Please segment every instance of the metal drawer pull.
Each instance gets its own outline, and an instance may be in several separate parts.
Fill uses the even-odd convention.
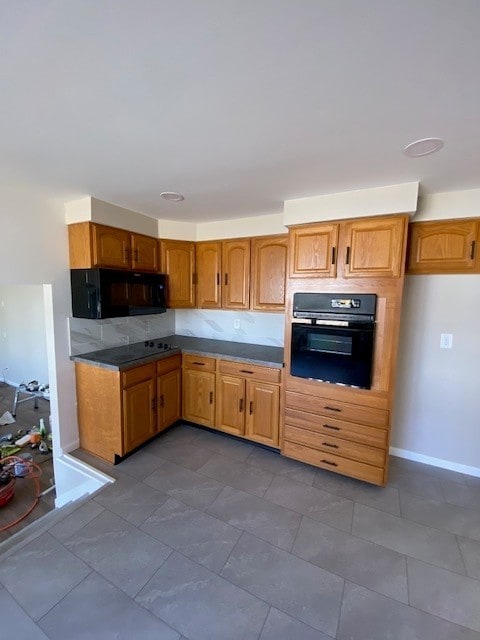
[[[326,446],[332,448],[338,449],[339,448],[338,445],[325,442],[322,442],[322,446]]]
[[[213,404],[213,392],[210,392],[209,399],[210,404]]]
[[[221,285],[220,284],[220,273],[217,273],[217,286]]]
[[[339,408],[332,407],[327,405],[328,406],[324,406],[324,409],[327,410],[336,412],[340,412],[343,411]]]
[[[134,254],[134,261],[139,261],[139,254],[138,249],[135,249]]]
[[[350,246],[347,246],[346,251],[345,264],[348,265],[349,265],[350,261],[350,250],[351,250]]]
[[[326,424],[321,425],[325,428],[337,431],[340,431],[340,428],[338,427],[327,424]]]
[[[253,412],[253,404],[252,400],[249,404],[249,410],[250,416]]]
[[[228,273],[225,273],[224,279],[224,283],[227,287],[228,283]]]
[[[472,261],[475,257],[475,251],[476,241],[474,240],[472,241],[471,242],[471,249],[470,258]]]
[[[205,363],[203,362],[193,361],[192,364],[195,365],[201,366],[205,366]]]
[[[242,399],[244,398],[240,399],[239,404],[239,412],[243,412],[243,406],[244,400]]]
[[[332,247],[332,256],[331,263],[332,265],[335,264],[335,247]]]
[[[129,258],[129,249],[127,248],[126,247],[124,251],[125,259],[128,260]]]
[[[331,466],[336,466],[334,467],[338,466],[338,464],[327,460],[326,459],[322,459],[321,462],[327,464]]]
[[[253,374],[254,372],[250,370],[247,370],[243,369],[239,371],[242,373],[249,374]]]
[[[161,408],[165,407],[164,406],[164,397],[163,393],[160,397],[160,403],[159,403]]]
[[[152,399],[151,403],[151,407],[152,411],[155,411],[156,409],[156,399],[154,399],[156,398]]]

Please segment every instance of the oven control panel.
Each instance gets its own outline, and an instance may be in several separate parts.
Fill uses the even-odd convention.
[[[360,299],[356,298],[333,298],[330,302],[331,308],[336,309],[345,309],[360,308],[361,304]]]

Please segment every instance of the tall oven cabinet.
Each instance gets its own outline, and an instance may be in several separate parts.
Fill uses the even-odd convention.
[[[285,416],[281,442],[282,454],[318,467],[379,485],[387,484],[391,421],[407,240],[408,215],[391,215],[292,226],[289,230],[287,293],[285,336],[285,373],[284,396]],[[349,352],[348,332],[340,327],[318,330],[325,318],[317,320],[307,314],[303,319],[295,318],[294,300],[297,294],[323,294],[337,306],[354,305],[366,295],[375,295],[376,303],[373,333],[373,350],[370,346],[371,371],[368,377],[349,376],[339,369],[334,376],[314,367],[325,355],[337,352],[336,361]],[[310,355],[295,362],[295,349],[305,333],[313,343],[304,348]],[[310,332],[300,329],[293,330],[295,321],[313,327]],[[307,362],[305,371],[297,362]]]

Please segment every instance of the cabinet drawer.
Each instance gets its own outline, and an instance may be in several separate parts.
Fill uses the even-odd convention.
[[[155,367],[155,363],[153,362],[148,364],[147,364],[130,369],[122,372],[122,385],[124,388],[148,379],[154,377],[156,372]]]
[[[285,421],[294,426],[309,430],[316,433],[333,436],[376,447],[386,447],[388,434],[387,430],[369,426],[348,422],[335,418],[300,411],[296,409],[286,408],[285,413]]]
[[[285,427],[285,440],[317,449],[329,453],[376,466],[384,466],[385,462],[385,450],[360,444],[329,435],[323,435],[311,431],[286,424]]]
[[[157,375],[162,375],[169,372],[181,367],[181,355],[179,354],[173,356],[158,360],[156,363],[156,369]]]
[[[184,368],[214,372],[216,368],[216,359],[211,357],[198,355],[188,354],[183,354],[183,364]]]
[[[307,395],[294,392],[286,392],[286,406],[289,408],[304,410],[314,413],[318,413],[324,416],[334,417],[352,422],[380,427],[388,427],[389,416],[389,412],[381,409],[342,402],[319,396]]]
[[[322,468],[378,485],[383,485],[384,469],[323,452],[298,444],[285,441],[282,453],[286,456]]]
[[[237,362],[224,360],[220,360],[219,365],[219,369],[220,373],[223,373],[266,382],[280,383],[281,370],[247,363]]]

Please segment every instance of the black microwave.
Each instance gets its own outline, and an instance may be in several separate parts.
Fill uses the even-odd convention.
[[[162,313],[166,311],[166,276],[161,274],[138,272],[99,268],[71,269],[72,308],[73,317],[93,319],[100,319]]]

